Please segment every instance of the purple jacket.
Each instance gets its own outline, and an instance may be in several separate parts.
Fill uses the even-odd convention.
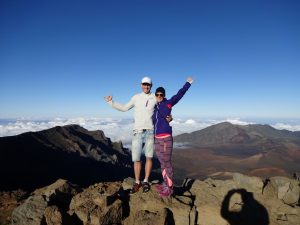
[[[179,101],[184,95],[191,85],[189,82],[186,82],[184,86],[180,89],[176,95],[175,95],[170,99],[168,99],[164,98],[162,102],[156,104],[154,111],[154,113],[152,117],[154,126],[154,134],[157,135],[171,134],[172,136],[172,127],[171,127],[166,119],[167,116],[171,115],[172,107],[179,102]]]

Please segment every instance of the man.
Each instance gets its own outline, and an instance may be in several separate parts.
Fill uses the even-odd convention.
[[[135,109],[134,114],[134,125],[133,129],[132,150],[132,160],[134,164],[135,183],[131,189],[131,193],[135,193],[139,191],[139,188],[143,187],[143,192],[148,192],[150,189],[149,178],[152,167],[152,161],[154,149],[154,145],[153,126],[152,117],[156,101],[155,95],[151,93],[152,84],[152,80],[148,77],[144,77],[141,82],[142,92],[138,94],[134,95],[128,103],[123,105],[113,101],[111,96],[106,96],[105,99],[108,103],[110,105],[117,110],[125,112],[133,108]],[[141,167],[142,167],[140,158],[143,148],[144,143],[144,150],[146,158],[145,171],[145,177],[143,182],[140,181]]]

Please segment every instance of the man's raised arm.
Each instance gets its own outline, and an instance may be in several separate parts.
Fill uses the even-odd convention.
[[[124,112],[129,110],[134,107],[134,97],[132,97],[130,101],[128,103],[124,104],[124,105],[113,101],[112,98],[112,96],[107,96],[103,98],[107,101],[107,103],[110,105],[114,108],[120,111]]]

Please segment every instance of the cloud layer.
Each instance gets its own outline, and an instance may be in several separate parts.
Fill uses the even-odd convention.
[[[56,118],[52,120],[22,120],[8,121],[0,120],[0,136],[10,136],[20,134],[25,132],[34,131],[38,131],[51,128],[57,126],[62,126],[70,124],[77,124],[89,130],[103,130],[106,136],[110,138],[114,141],[118,141],[121,140],[126,146],[130,145],[132,133],[131,131],[133,127],[133,119],[123,118],[74,118],[66,119],[60,118]],[[197,119],[193,118],[187,119],[183,119],[177,118],[172,121],[171,124],[173,128],[173,135],[175,136],[184,133],[188,133],[205,128],[212,125],[222,122],[226,121],[235,124],[241,125],[245,125],[259,122],[244,121],[238,118],[224,119]],[[289,123],[276,122],[272,124],[269,124],[277,129],[285,129],[293,131],[300,131],[300,123]]]

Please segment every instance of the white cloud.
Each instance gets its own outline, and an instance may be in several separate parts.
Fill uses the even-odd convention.
[[[236,125],[242,125],[255,124],[252,122],[241,121],[240,118],[229,118],[223,121],[224,122],[229,122]]]
[[[114,141],[118,141],[120,140],[125,144],[130,143],[131,137],[131,131],[133,126],[132,119],[126,119],[104,118],[72,118],[68,119],[57,118],[47,121],[36,121],[18,120],[4,124],[0,125],[0,136],[10,136],[19,134],[31,131],[38,131],[51,128],[57,126],[62,126],[70,124],[77,124],[89,130],[103,130],[106,136],[110,138]]]
[[[185,122],[187,124],[195,124],[196,122],[194,120],[190,119]]]
[[[20,134],[25,132],[34,131],[38,131],[51,128],[57,126],[62,126],[70,124],[77,124],[89,130],[103,130],[106,136],[112,139],[112,141],[117,141],[121,140],[125,146],[130,146],[131,142],[133,125],[133,119],[123,118],[84,118],[78,117],[80,118],[72,118],[66,119],[60,118],[56,118],[52,120],[39,121],[35,120],[19,120],[7,122],[0,121],[0,136],[10,136]],[[242,125],[253,124],[253,122],[244,121],[238,118],[230,118],[222,120],[220,119],[201,119],[193,118],[185,119],[179,118],[175,118],[171,123],[173,130],[173,135],[175,136],[184,133],[188,133],[202,129],[215,124],[226,121],[235,124]],[[275,123],[274,125],[270,124],[277,129],[285,129],[293,131],[300,131],[300,123],[289,124],[285,123]]]
[[[190,133],[194,131],[200,130],[202,129],[218,123],[225,122],[229,122],[233,124],[242,125],[252,124],[249,122],[243,121],[238,118],[232,118],[221,120],[222,119],[215,120],[217,119],[208,119],[204,120],[196,119],[189,119],[185,120],[178,118],[180,119],[174,119],[171,124],[173,128],[173,135],[175,136],[184,133]]]
[[[300,131],[300,125],[294,125],[282,123],[277,123],[271,126],[273,126],[273,127],[280,130],[284,129],[292,131]]]

